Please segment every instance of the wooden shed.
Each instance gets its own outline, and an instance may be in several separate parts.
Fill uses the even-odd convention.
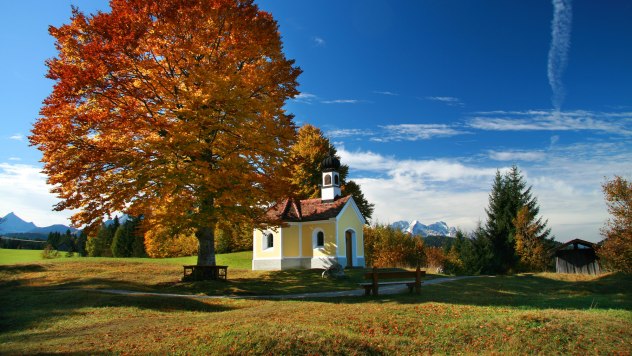
[[[584,274],[600,274],[601,272],[599,262],[595,250],[595,244],[579,239],[574,239],[561,245],[554,250],[554,254],[556,265],[556,272],[559,273]]]

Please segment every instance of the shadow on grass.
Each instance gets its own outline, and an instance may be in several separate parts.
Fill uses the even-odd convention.
[[[323,299],[309,298],[314,301],[326,301],[338,303],[391,302],[412,304],[428,302],[480,306],[499,306],[514,307],[530,309],[615,309],[632,310],[632,277],[621,274],[610,274],[587,281],[567,281],[545,277],[538,275],[527,275],[484,277],[466,279],[440,284],[426,286],[422,287],[421,295],[409,294],[390,295],[350,298],[352,297]]]
[[[233,275],[229,272],[229,277],[227,281],[209,281],[166,283],[157,286],[161,292],[186,293],[197,293],[207,295],[235,295],[242,296],[265,295],[277,295],[301,293],[328,291],[350,290],[358,288],[358,283],[363,280],[364,269],[356,269],[345,271],[345,278],[339,279],[321,278],[322,270],[310,269],[308,270],[294,270],[261,272],[254,275],[248,273]]]
[[[4,278],[9,273],[16,273],[16,277],[0,284],[0,333],[25,329],[31,326],[45,324],[57,319],[83,315],[89,308],[132,308],[166,313],[187,311],[196,312],[218,312],[230,310],[235,308],[227,304],[191,298],[169,298],[148,295],[126,296],[107,294],[95,291],[100,288],[134,290],[141,291],[148,290],[145,284],[118,280],[114,281],[101,278],[90,278],[49,284],[37,282],[41,273],[35,277],[21,276],[16,270],[16,266],[0,266],[0,275]],[[20,271],[37,272],[46,272],[47,266],[37,265],[18,266]]]

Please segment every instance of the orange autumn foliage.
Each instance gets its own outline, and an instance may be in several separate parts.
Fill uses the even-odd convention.
[[[194,232],[201,246],[197,263],[214,264],[213,235],[218,221],[253,220],[261,216],[267,204],[288,194],[284,180],[287,149],[295,140],[295,126],[291,117],[283,109],[284,101],[295,96],[299,69],[284,56],[277,24],[270,14],[261,10],[249,0],[110,0],[111,11],[87,16],[75,8],[69,23],[49,30],[56,40],[57,56],[49,60],[47,77],[55,81],[53,91],[46,99],[29,141],[43,152],[44,172],[60,200],[55,210],[75,209],[72,221],[77,226],[97,227],[103,217],[121,211],[136,216],[145,215],[159,207],[162,212],[154,220],[172,229]]]
[[[145,233],[145,237],[144,241],[145,245],[145,249],[149,257],[156,258],[179,257],[196,255],[198,246],[197,240],[193,231],[179,232],[173,232],[166,228],[158,226],[156,226]]]
[[[611,180],[605,182],[602,186],[608,211],[611,216],[601,231],[604,238],[603,244],[598,252],[606,267],[610,270],[623,272],[628,274],[632,274],[632,182],[620,176],[616,176]]]

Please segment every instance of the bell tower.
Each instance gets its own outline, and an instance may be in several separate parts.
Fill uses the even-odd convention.
[[[322,180],[321,197],[322,201],[327,202],[334,201],[337,197],[341,196],[340,179],[338,170],[340,167],[340,162],[333,154],[330,150],[329,156],[324,159],[321,164],[322,174]]]

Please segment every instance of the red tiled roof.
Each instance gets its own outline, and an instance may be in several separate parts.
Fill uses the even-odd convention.
[[[324,220],[337,217],[340,212],[351,196],[340,197],[333,201],[328,202],[324,202],[319,198],[302,200],[298,200],[291,198],[287,198],[276,204],[268,210],[267,215],[273,220],[280,220],[286,222],[313,221]]]

